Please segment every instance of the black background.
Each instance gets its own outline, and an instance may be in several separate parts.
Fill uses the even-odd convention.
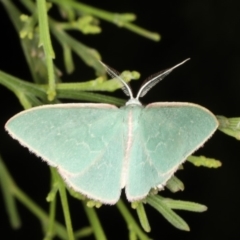
[[[240,116],[239,102],[240,78],[240,4],[238,0],[226,1],[204,0],[186,1],[155,1],[151,0],[139,2],[133,1],[100,1],[88,0],[88,4],[113,12],[134,12],[138,16],[136,24],[152,31],[161,33],[162,38],[160,42],[154,42],[107,22],[102,21],[103,33],[98,36],[85,36],[80,34],[76,35],[80,41],[98,50],[102,55],[103,61],[119,71],[128,69],[140,71],[142,80],[154,73],[174,65],[189,57],[191,60],[173,72],[146,95],[142,100],[144,104],[160,101],[168,101],[191,102],[199,104],[207,108],[215,114],[230,117]],[[174,237],[180,239],[239,239],[240,235],[240,212],[239,177],[240,163],[239,142],[218,131],[197,153],[221,160],[224,165],[218,169],[197,168],[188,163],[184,164],[185,170],[177,174],[185,183],[185,191],[177,194],[170,194],[167,190],[161,194],[175,198],[198,202],[207,205],[209,209],[204,213],[178,212],[189,224],[191,231],[185,232],[175,229],[159,214],[148,206],[146,208],[152,229],[150,236],[154,239],[170,239]],[[12,92],[0,85],[0,152],[8,168],[18,185],[41,206],[47,210],[47,204],[45,198],[49,188],[49,173],[47,165],[35,157],[8,136],[4,129],[4,125],[7,120],[22,109],[20,104]],[[31,77],[20,46],[18,35],[15,31],[4,9],[0,3],[1,36],[0,41],[0,70],[31,82]],[[2,239],[42,239],[41,226],[36,218],[22,205],[18,204],[19,210],[22,220],[22,228],[18,230],[11,230],[1,195],[0,200],[0,226]],[[127,229],[124,221],[115,207],[105,206],[99,210],[99,216],[109,239],[127,239]],[[77,71],[71,76],[64,75],[64,79],[82,81],[94,78],[93,71],[76,58]],[[80,203],[71,199],[72,216],[75,229],[88,224]],[[55,52],[59,58],[56,62],[59,68],[64,72],[59,45],[54,41]],[[118,91],[111,96],[125,97],[122,91]],[[135,91],[140,87],[141,81],[132,84]],[[62,219],[61,207],[57,215]]]

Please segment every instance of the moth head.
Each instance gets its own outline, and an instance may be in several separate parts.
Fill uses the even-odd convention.
[[[131,88],[129,84],[124,81],[125,80],[121,78],[119,73],[117,71],[103,63],[104,62],[99,61],[104,67],[109,75],[113,78],[115,78],[119,80],[119,81],[122,85],[122,89],[124,93],[128,96],[129,96],[129,100],[127,101],[125,105],[142,105],[138,98],[140,98],[146,95],[149,90],[162,80],[176,68],[183,64],[187,61],[191,59],[189,58],[172,67],[165,70],[159,72],[147,78],[143,83],[139,91],[138,92],[136,97],[133,96],[133,93]]]

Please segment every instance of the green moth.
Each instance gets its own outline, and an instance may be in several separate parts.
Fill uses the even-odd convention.
[[[149,90],[166,76],[174,69],[185,62],[185,61],[158,74],[142,85],[135,99],[128,84],[112,69],[103,64],[109,74],[121,82],[124,93],[130,97],[129,101],[121,108],[108,104],[80,103],[47,105],[33,108],[19,113],[10,119],[6,124],[6,129],[11,136],[50,165],[56,168],[65,181],[72,189],[85,195],[89,198],[108,204],[115,204],[120,198],[121,191],[124,187],[129,202],[144,199],[152,188],[161,190],[181,164],[195,151],[214,133],[218,126],[218,122],[216,118],[210,111],[203,107],[192,103],[170,102],[162,102],[152,103],[144,107],[138,99],[144,96]]]

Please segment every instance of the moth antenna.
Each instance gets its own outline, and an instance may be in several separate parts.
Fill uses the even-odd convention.
[[[133,96],[132,91],[129,85],[119,76],[120,74],[119,72],[105,64],[99,60],[99,61],[103,66],[106,70],[106,71],[109,75],[110,76],[113,78],[114,78],[118,79],[122,86],[121,87],[121,88],[126,95],[130,97],[130,99],[133,99]]]
[[[176,68],[183,64],[187,61],[191,59],[189,58],[185,60],[171,68],[169,68],[165,70],[159,72],[153,75],[152,75],[145,80],[138,93],[136,99],[140,99],[138,98],[145,96],[147,92],[159,82],[162,80]]]

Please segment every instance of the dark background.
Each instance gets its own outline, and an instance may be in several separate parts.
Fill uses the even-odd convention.
[[[230,117],[240,116],[239,100],[240,80],[240,1],[236,0],[228,1],[203,0],[187,1],[155,1],[151,0],[141,2],[121,0],[112,2],[88,0],[88,4],[113,12],[135,12],[138,18],[136,24],[152,31],[159,32],[162,37],[161,42],[154,42],[112,24],[102,21],[103,33],[98,36],[90,36],[76,35],[80,41],[100,51],[104,62],[120,71],[128,69],[141,72],[142,80],[157,71],[173,66],[190,56],[191,60],[173,72],[146,95],[142,100],[144,104],[160,101],[168,101],[191,102],[199,104],[207,108],[215,114]],[[184,164],[185,170],[177,174],[185,183],[185,191],[177,194],[171,194],[166,190],[162,195],[184,200],[194,201],[207,205],[209,209],[204,213],[178,212],[189,224],[192,232],[185,232],[175,229],[159,214],[148,206],[146,208],[152,229],[150,236],[154,239],[170,239],[174,238],[202,240],[211,239],[240,239],[240,211],[239,178],[240,162],[239,142],[218,131],[197,153],[221,160],[224,165],[218,169],[195,168],[189,163]],[[8,168],[18,185],[35,201],[47,210],[47,204],[45,200],[49,187],[49,173],[47,165],[29,153],[27,149],[23,148],[4,131],[4,125],[7,120],[22,109],[20,104],[12,92],[0,85],[0,152]],[[0,21],[1,25],[0,50],[0,69],[15,76],[31,81],[31,77],[20,46],[18,36],[1,4],[0,5]],[[18,230],[11,230],[1,195],[0,200],[0,225],[1,239],[42,239],[41,226],[36,218],[22,205],[18,204],[19,209],[22,220],[22,228]],[[105,206],[99,210],[99,216],[109,239],[127,239],[127,227],[115,207]],[[94,72],[78,59],[76,63],[78,70],[71,76],[64,76],[65,79],[82,81],[94,78]],[[88,224],[80,203],[74,200],[71,204],[72,215],[75,229]],[[125,97],[122,91],[118,91],[111,96]],[[141,81],[132,84],[135,91],[140,87]],[[57,56],[61,57],[59,45],[55,46]],[[62,62],[57,60],[58,66],[64,71]],[[60,207],[58,217],[63,218]]]

